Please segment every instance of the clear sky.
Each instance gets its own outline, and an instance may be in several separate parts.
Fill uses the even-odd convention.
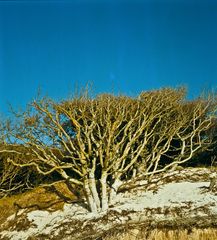
[[[12,1],[0,1],[0,112],[6,112],[8,102],[15,106],[23,106],[35,96],[40,86],[43,94],[47,94],[56,99],[64,98],[74,89],[75,85],[82,86],[89,81],[93,82],[95,92],[120,92],[128,94],[136,94],[143,90],[148,90],[168,86],[175,86],[184,85],[188,87],[190,96],[197,96],[202,89],[217,88],[217,0],[211,0],[97,0],[76,0],[66,1],[62,0]]]

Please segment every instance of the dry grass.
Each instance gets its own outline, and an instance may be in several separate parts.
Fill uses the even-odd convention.
[[[69,190],[65,183],[63,182],[59,182],[49,187],[38,187],[36,188],[21,194],[14,195],[0,199],[0,225],[5,222],[7,218],[13,214],[17,214],[20,209],[24,209],[28,211],[36,209],[41,209],[51,211],[62,209],[65,201],[75,200],[76,198]]]
[[[217,239],[217,229],[213,228],[199,229],[194,228],[190,231],[186,229],[177,230],[159,229],[148,230],[148,231],[134,228],[136,229],[127,230],[129,231],[120,234],[116,234],[112,236],[108,236],[102,239],[105,240],[213,240]]]

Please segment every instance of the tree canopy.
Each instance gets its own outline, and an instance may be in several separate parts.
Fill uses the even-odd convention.
[[[141,178],[149,178],[158,173],[168,171],[188,161],[198,152],[211,146],[214,137],[209,133],[216,122],[216,101],[213,97],[201,98],[190,101],[185,100],[185,89],[181,88],[177,89],[166,88],[159,90],[144,92],[135,97],[131,97],[122,95],[102,94],[95,97],[90,97],[86,94],[59,102],[44,98],[32,102],[22,114],[16,114],[16,121],[3,124],[5,142],[0,147],[0,153],[22,154],[22,158],[8,157],[7,162],[14,166],[34,168],[37,173],[46,176],[55,173],[75,186],[82,188],[90,211],[97,212],[106,210],[114,202],[118,189],[125,183],[129,183]],[[14,149],[17,144],[23,147]],[[167,159],[166,164],[163,160]]]

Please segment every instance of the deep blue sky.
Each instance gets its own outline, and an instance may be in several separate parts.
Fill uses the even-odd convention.
[[[211,0],[126,0],[98,0],[45,1],[41,0],[35,1],[15,1],[0,1],[0,112],[7,112],[7,101],[16,106],[23,106],[36,95],[39,86],[43,93],[58,99],[65,97],[71,92],[76,85],[80,86],[92,80],[96,92],[107,92],[114,91],[129,94],[136,94],[143,90],[147,90],[160,87],[186,85],[189,89],[189,96],[196,96],[202,89],[217,88],[217,0]]]

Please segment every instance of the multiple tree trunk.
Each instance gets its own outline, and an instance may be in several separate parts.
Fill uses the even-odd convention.
[[[17,117],[16,122],[7,126],[7,144],[2,145],[0,152],[7,152],[18,145],[25,146],[25,155],[29,157],[18,161],[14,158],[7,161],[16,166],[23,167],[32,166],[40,174],[47,175],[55,172],[75,186],[83,188],[90,211],[94,212],[105,211],[114,203],[118,189],[122,184],[142,177],[149,178],[158,173],[167,171],[191,159],[193,155],[202,149],[209,147],[212,142],[212,136],[210,132],[216,118],[214,114],[216,103],[210,98],[204,99],[200,98],[193,101],[186,101],[184,97],[185,93],[184,89],[162,89],[157,91],[143,92],[137,97],[115,96],[106,94],[100,95],[93,99],[85,95],[58,103],[48,99],[33,102],[27,110]]]

